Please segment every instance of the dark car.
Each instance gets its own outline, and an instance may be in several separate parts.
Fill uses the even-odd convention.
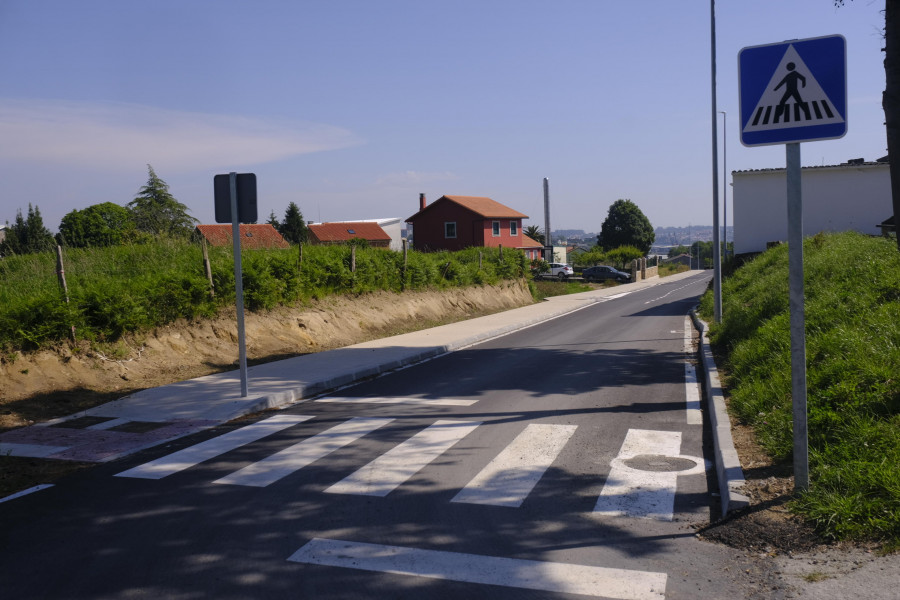
[[[621,283],[625,283],[631,280],[630,274],[620,271],[609,266],[595,266],[593,267],[585,268],[582,273],[582,278],[586,281],[595,281],[614,280]]]

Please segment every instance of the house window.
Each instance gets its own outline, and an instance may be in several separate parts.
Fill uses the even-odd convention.
[[[445,238],[457,238],[456,227],[456,222],[445,222],[444,226],[445,228]]]
[[[500,235],[500,222],[498,221],[493,221],[492,224],[492,236],[495,237],[499,237]]]
[[[517,237],[518,235],[518,222],[515,220],[511,220],[510,223],[510,236],[513,237]]]

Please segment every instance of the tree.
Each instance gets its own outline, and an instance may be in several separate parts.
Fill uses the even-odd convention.
[[[579,254],[576,259],[577,263],[575,264],[593,266],[598,264],[607,260],[607,255],[598,247],[593,247],[590,251]]]
[[[195,224],[199,221],[189,215],[187,206],[175,199],[169,191],[169,186],[157,176],[152,167],[148,163],[149,177],[147,183],[139,192],[138,196],[127,205],[137,230],[157,235],[164,234],[180,237],[185,237],[191,234]]]
[[[632,246],[642,251],[642,256],[648,254],[655,239],[655,232],[650,222],[634,202],[626,199],[619,199],[609,207],[608,215],[601,227],[601,232],[597,237],[598,245],[606,252],[622,246]]]
[[[900,7],[895,0],[886,0],[884,9],[885,21],[884,35],[885,43],[883,50],[885,54],[884,64],[886,83],[882,98],[882,106],[885,116],[886,135],[892,196],[893,211],[895,226],[900,220],[900,13]],[[834,5],[839,7],[844,5],[844,0],[834,0]],[[900,235],[897,235],[897,244],[900,251]]]
[[[527,227],[525,227],[523,231],[524,235],[541,244],[546,245],[544,232],[536,225],[530,225]]]
[[[53,235],[44,225],[39,208],[29,203],[27,217],[23,217],[21,209],[17,210],[16,218],[13,224],[7,228],[6,237],[0,245],[0,254],[4,255],[11,254],[21,254],[41,252],[50,250],[55,246]]]
[[[119,245],[126,241],[133,235],[135,227],[131,212],[126,208],[110,202],[106,202],[90,206],[82,210],[74,210],[64,216],[60,224],[58,240],[64,245],[72,248],[94,247],[101,247]]]
[[[270,213],[269,220],[268,218],[267,223],[273,226],[277,230],[279,230],[281,226],[273,209]]]
[[[636,259],[642,258],[647,253],[635,247],[626,245],[618,247],[606,253],[606,260],[613,262],[617,268],[623,270],[628,269],[631,262]]]
[[[308,236],[308,229],[299,208],[294,202],[290,202],[286,211],[284,219],[278,229],[281,234],[289,243],[296,244],[302,243],[306,241]]]

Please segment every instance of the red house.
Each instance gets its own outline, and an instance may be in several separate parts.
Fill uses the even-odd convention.
[[[412,225],[412,234],[415,248],[421,251],[447,250],[454,251],[470,247],[494,247],[525,248],[531,246],[522,241],[526,238],[522,233],[522,220],[528,216],[486,197],[452,196],[443,196],[431,204],[426,206],[425,195],[420,194],[420,210],[405,221]]]
[[[308,225],[309,237],[309,243],[316,245],[330,245],[346,243],[355,238],[365,239],[373,247],[389,248],[391,237],[375,222],[340,222],[338,223],[321,223]]]

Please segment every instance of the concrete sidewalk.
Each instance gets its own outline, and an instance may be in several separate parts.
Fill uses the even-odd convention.
[[[694,271],[668,277],[576,294],[549,298],[545,301],[517,309],[397,336],[367,342],[329,351],[248,367],[248,396],[240,397],[240,372],[236,371],[214,374],[146,390],[70,416],[0,434],[0,454],[91,462],[105,462],[262,410],[283,407],[302,399],[310,397],[570,313],[591,305],[663,283],[703,276],[703,272]]]

